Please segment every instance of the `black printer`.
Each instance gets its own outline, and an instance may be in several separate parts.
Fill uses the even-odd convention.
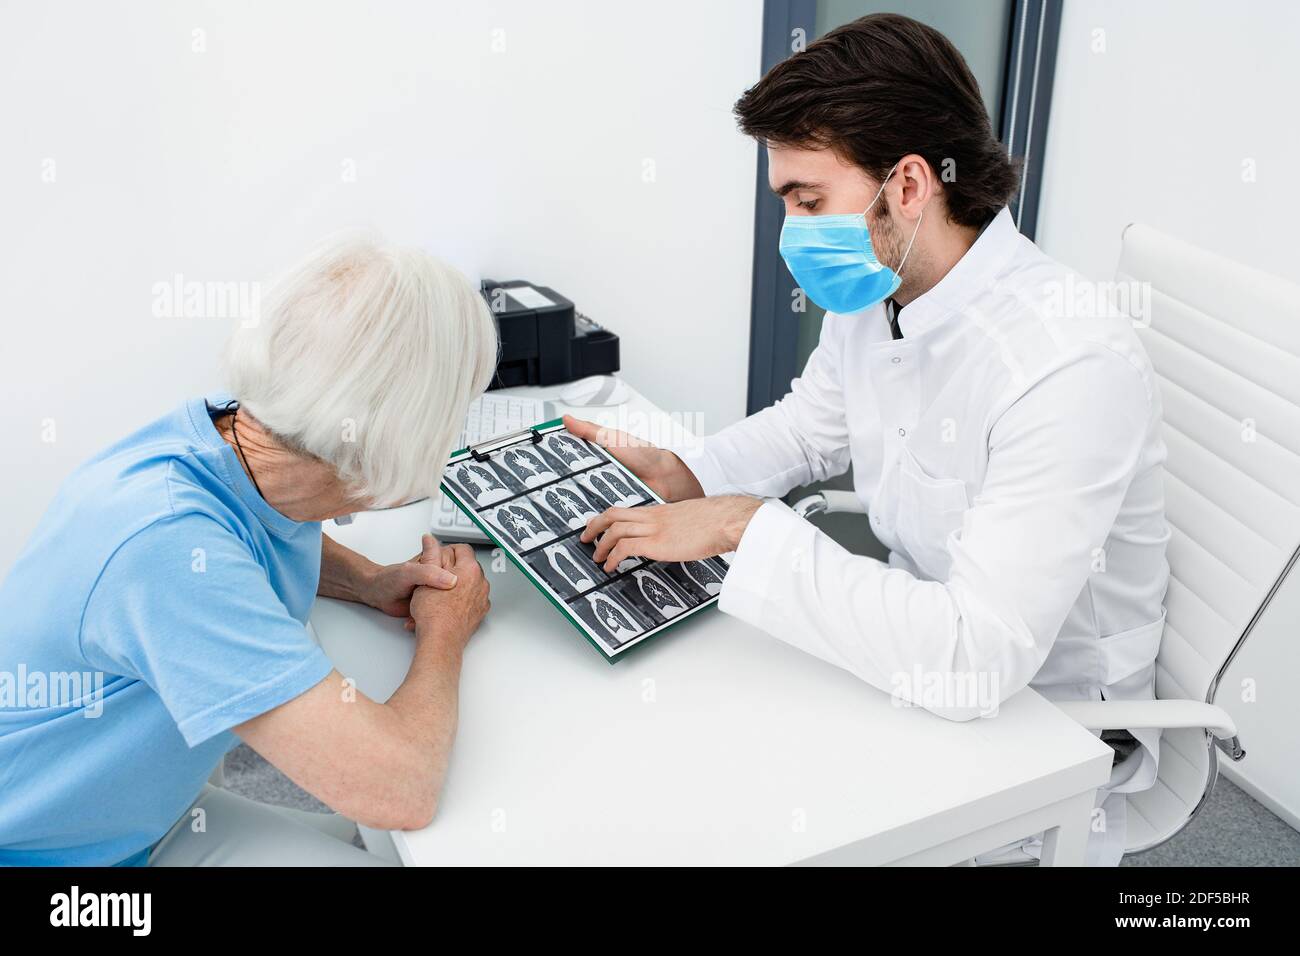
[[[619,337],[576,311],[574,303],[551,289],[522,280],[500,282],[484,279],[481,284],[481,292],[497,322],[500,344],[497,372],[489,389],[523,385],[549,385],[566,382],[592,375],[613,373],[620,368]]]

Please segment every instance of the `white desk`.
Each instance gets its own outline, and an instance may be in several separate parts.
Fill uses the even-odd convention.
[[[952,864],[1030,833],[1050,829],[1043,861],[1060,865],[1082,863],[1095,788],[1107,780],[1112,751],[1031,690],[1004,704],[998,717],[954,724],[920,710],[894,707],[887,695],[716,610],[701,614],[608,665],[507,561],[478,550],[492,586],[493,608],[466,651],[462,681],[460,729],[436,820],[425,830],[393,833],[396,850],[407,865],[912,863]],[[386,699],[402,682],[412,655],[411,639],[400,622],[354,604],[321,598],[311,618],[324,648],[342,672],[373,698]],[[418,544],[388,515],[362,515],[348,528],[327,527],[327,533],[382,562],[408,559]],[[637,395],[629,405],[634,412],[651,408]]]

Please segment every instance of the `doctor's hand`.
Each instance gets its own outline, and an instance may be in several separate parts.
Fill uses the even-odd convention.
[[[620,562],[629,557],[640,557],[662,561],[682,561],[699,560],[736,550],[753,515],[763,504],[762,499],[743,496],[717,496],[661,505],[610,509],[590,520],[580,538],[585,543],[596,542],[594,560],[612,574]]]
[[[661,497],[670,502],[674,502],[703,497],[703,490],[695,476],[676,454],[653,445],[620,430],[602,426],[566,415],[563,419],[566,429],[571,433],[605,449]]]

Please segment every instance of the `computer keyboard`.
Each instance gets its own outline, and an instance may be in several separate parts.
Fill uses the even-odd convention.
[[[554,404],[541,399],[523,398],[487,393],[471,403],[458,447],[465,447],[554,418]],[[487,538],[445,495],[441,495],[434,510],[432,531],[440,540],[468,542],[487,542]]]

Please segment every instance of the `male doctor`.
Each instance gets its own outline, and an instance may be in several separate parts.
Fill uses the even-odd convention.
[[[767,146],[771,188],[787,210],[779,249],[804,294],[827,311],[818,346],[782,401],[690,447],[661,450],[572,419],[569,428],[606,446],[671,504],[610,510],[590,522],[583,535],[609,570],[630,555],[678,561],[736,552],[721,594],[721,609],[853,673],[875,687],[954,720],[985,714],[1029,683],[1052,699],[1151,699],[1167,578],[1159,399],[1149,361],[1126,318],[1075,311],[1062,292],[1082,282],[1020,235],[1005,204],[1017,186],[1017,170],[994,135],[976,82],[959,52],[938,32],[903,16],[874,14],[837,29],[774,68],[735,105],[740,128]],[[778,500],[792,488],[841,474],[850,468],[876,537],[890,549],[888,563],[850,553]],[[1159,732],[1117,728],[1102,735],[1116,749],[1111,781],[1099,794],[1089,861],[1115,865],[1124,848],[1124,795],[1153,785]],[[1035,855],[1036,840],[1028,840],[1012,856]]]

